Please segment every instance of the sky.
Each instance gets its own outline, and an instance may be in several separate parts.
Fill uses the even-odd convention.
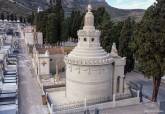
[[[150,6],[156,1],[154,0],[106,0],[110,5],[117,8],[126,9],[146,9]]]

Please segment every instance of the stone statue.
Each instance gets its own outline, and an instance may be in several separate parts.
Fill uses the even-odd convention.
[[[113,43],[111,51],[111,55],[114,57],[117,57],[118,55],[118,51],[116,47],[116,43]]]

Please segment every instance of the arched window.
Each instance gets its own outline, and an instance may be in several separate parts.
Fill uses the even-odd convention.
[[[120,87],[120,76],[118,76],[117,78],[117,82],[116,86],[117,84],[116,88],[116,92],[119,93]]]
[[[85,43],[87,40],[85,37],[84,39]]]
[[[91,41],[94,42],[94,38],[92,38]]]

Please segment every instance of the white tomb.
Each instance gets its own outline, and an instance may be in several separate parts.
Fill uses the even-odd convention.
[[[112,86],[113,68],[112,64],[113,62],[113,58],[106,52],[104,50],[100,45],[100,31],[95,29],[94,22],[94,17],[92,12],[91,11],[91,7],[89,4],[88,9],[88,11],[85,16],[85,23],[83,29],[78,31],[78,37],[79,39],[77,47],[67,56],[65,57],[66,69],[66,92],[67,98],[72,99],[77,97],[81,100],[82,100],[87,97],[87,99],[108,98],[112,98]]]
[[[66,108],[69,109],[76,107],[82,107],[83,102],[86,101],[86,103],[91,105],[100,104],[104,102],[111,102],[113,98],[115,95],[115,99],[119,99],[118,96],[124,96],[126,91],[123,89],[125,89],[124,84],[124,67],[126,63],[126,59],[124,56],[123,58],[119,56],[116,47],[115,43],[113,44],[111,53],[107,53],[100,45],[100,37],[101,33],[99,30],[95,29],[94,22],[94,17],[92,12],[90,11],[92,10],[91,5],[88,5],[88,11],[85,16],[85,20],[83,29],[78,31],[78,43],[77,45],[69,55],[65,56],[64,60],[66,64],[66,87],[48,90],[48,94],[49,98],[50,99],[52,104],[50,105],[48,102],[48,107],[52,107],[50,109],[51,114],[54,114],[55,111],[62,110]]]

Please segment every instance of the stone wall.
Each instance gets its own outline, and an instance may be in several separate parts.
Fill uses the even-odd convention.
[[[110,97],[111,100],[112,98],[112,76],[113,70],[112,72],[113,66],[112,65],[92,66],[83,66],[67,64],[66,78],[66,89],[67,97],[70,99],[75,99],[84,100],[86,96],[87,99],[91,99],[105,97]]]
[[[49,57],[43,57],[41,58],[40,56],[39,60],[39,64],[38,62],[39,66],[38,64],[39,68],[39,75],[49,75],[50,73],[50,68]]]
[[[58,68],[61,72],[62,68],[66,67],[65,66],[64,59],[64,54],[53,54],[55,55],[50,55],[50,73],[54,75],[56,72],[56,64],[60,67]]]
[[[30,33],[25,33],[25,40],[26,44],[30,45],[34,45],[34,36],[32,32],[28,32]]]

